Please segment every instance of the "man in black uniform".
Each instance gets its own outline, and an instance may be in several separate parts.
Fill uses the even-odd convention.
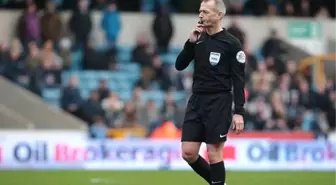
[[[245,97],[244,95],[245,75],[244,71],[246,59],[245,54],[238,39],[233,36],[220,26],[226,10],[223,0],[204,0],[201,4],[199,16],[200,22],[191,34],[182,51],[177,58],[175,66],[178,71],[184,70],[192,60],[194,60],[193,89],[193,94],[189,100],[182,129],[182,149],[183,157],[198,175],[205,179],[210,185],[225,185],[225,170],[222,151],[232,122],[233,128],[238,135],[244,128],[244,119],[243,121]],[[208,157],[210,164],[198,154],[202,141],[207,144]],[[232,118],[232,101],[234,96],[234,112]],[[231,91],[233,86],[233,97]]]

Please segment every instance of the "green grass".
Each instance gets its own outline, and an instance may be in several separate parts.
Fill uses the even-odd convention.
[[[0,171],[0,184],[3,185],[94,185],[92,184],[99,185],[208,185],[204,181],[192,172],[178,171],[171,172],[169,171],[146,171],[142,172],[136,171],[69,171]],[[335,172],[228,172],[227,177],[227,184],[230,185],[335,185]]]

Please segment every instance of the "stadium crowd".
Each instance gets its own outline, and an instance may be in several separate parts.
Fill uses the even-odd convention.
[[[153,33],[156,39],[156,44],[151,44],[143,33],[139,34],[136,45],[132,52],[132,61],[141,67],[142,75],[133,88],[133,97],[128,101],[121,101],[120,95],[110,89],[106,80],[102,79],[97,89],[93,91],[88,99],[83,98],[78,87],[78,78],[74,75],[67,81],[62,80],[62,73],[72,68],[72,50],[84,50],[82,65],[84,70],[99,70],[118,71],[118,65],[118,36],[122,29],[118,7],[114,1],[105,2],[102,19],[101,27],[105,34],[109,49],[105,51],[96,50],[90,39],[90,34],[92,27],[91,13],[88,8],[89,0],[79,0],[68,24],[63,21],[56,7],[55,1],[48,1],[44,11],[40,14],[34,1],[30,0],[17,23],[17,38],[13,39],[11,43],[2,42],[0,50],[0,74],[15,83],[41,96],[43,88],[59,87],[63,88],[60,104],[63,109],[85,121],[91,128],[92,137],[106,137],[108,128],[141,130],[139,137],[178,137],[186,101],[181,104],[174,102],[173,91],[182,91],[189,95],[192,84],[192,72],[177,73],[173,66],[164,62],[160,54],[170,52],[169,42],[174,32],[174,25],[170,18],[169,11],[165,6],[159,10],[153,23]],[[299,72],[297,68],[297,61],[283,61],[277,57],[285,50],[281,46],[276,30],[270,30],[270,35],[261,47],[263,60],[258,60],[245,41],[249,34],[240,28],[238,22],[232,21],[231,25],[227,30],[241,40],[248,58],[246,70],[247,75],[246,96],[246,130],[253,130],[288,131],[299,130],[313,131],[322,136],[335,129],[336,87],[334,79],[329,79],[326,84],[321,84],[317,87],[313,87],[309,74]],[[300,12],[300,16],[318,14],[333,14],[322,8],[310,12],[305,8],[310,7],[308,1],[302,0],[300,5],[302,11],[294,11],[290,1],[285,1],[284,15]],[[151,90],[153,83],[157,84],[162,91],[168,92],[162,106],[157,105],[155,101],[143,101],[142,94]],[[266,10],[273,12],[276,8],[270,4],[263,6],[256,5],[247,1],[244,7],[250,7],[248,12],[258,15],[264,14]],[[231,7],[229,13],[234,14],[242,12],[242,1],[230,1]],[[69,39],[68,35],[73,35],[73,40]]]

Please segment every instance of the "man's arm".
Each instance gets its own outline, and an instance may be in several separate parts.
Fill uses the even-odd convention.
[[[194,59],[194,51],[195,43],[192,43],[188,40],[185,44],[183,49],[178,56],[175,64],[175,68],[179,71],[181,71],[188,67],[189,63]]]
[[[244,115],[245,93],[244,94],[245,80],[245,68],[246,56],[239,41],[235,41],[233,44],[232,49],[232,57],[231,61],[232,75],[233,86],[234,98],[234,103],[235,107],[234,110],[234,114]]]

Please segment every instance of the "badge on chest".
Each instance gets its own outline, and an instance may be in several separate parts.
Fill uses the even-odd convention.
[[[209,60],[211,65],[214,66],[218,64],[220,60],[221,54],[222,53],[212,52],[210,54]]]

